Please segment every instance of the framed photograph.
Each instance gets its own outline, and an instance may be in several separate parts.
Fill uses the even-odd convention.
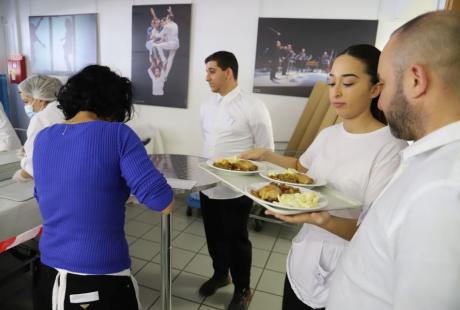
[[[191,15],[191,4],[167,5],[145,5],[132,7],[132,73],[131,78],[135,88],[134,97],[134,103],[139,104],[179,108],[187,108],[187,99],[189,68],[190,35]]]
[[[70,75],[78,71],[88,65],[97,63],[97,14],[80,14],[78,15],[42,16],[30,16],[29,20],[31,59],[32,73],[38,73],[56,75]]]
[[[279,18],[259,18],[253,92],[280,95],[304,97],[308,97],[316,81],[326,81],[332,63],[337,54],[349,46],[356,44],[375,44],[377,25],[377,20],[348,20],[326,19],[301,19]]]

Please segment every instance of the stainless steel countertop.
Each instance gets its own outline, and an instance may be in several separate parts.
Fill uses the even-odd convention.
[[[150,159],[158,170],[167,178],[173,178],[185,180],[192,180],[197,182],[191,191],[201,191],[215,186],[221,181],[207,173],[200,168],[200,163],[205,162],[206,159],[198,156],[190,155],[166,154],[156,154],[150,155]],[[174,189],[176,193],[187,192],[184,190],[178,189]]]

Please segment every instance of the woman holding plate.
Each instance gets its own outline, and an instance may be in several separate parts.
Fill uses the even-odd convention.
[[[305,223],[293,241],[287,260],[287,275],[284,288],[283,309],[324,309],[328,296],[330,279],[343,250],[356,231],[358,225],[373,201],[389,181],[399,164],[399,152],[408,144],[393,137],[386,125],[386,120],[382,112],[378,109],[377,104],[381,88],[377,75],[377,68],[380,51],[372,45],[356,45],[348,48],[337,57],[329,74],[329,93],[330,101],[343,123],[326,128],[320,132],[309,148],[297,159],[276,154],[269,150],[257,149],[240,154],[240,158],[268,161],[286,168],[294,168],[301,172],[307,172],[314,180],[323,179],[333,188],[363,202],[362,209],[344,210],[325,212],[304,213],[291,216],[286,216],[267,212],[289,223]]]

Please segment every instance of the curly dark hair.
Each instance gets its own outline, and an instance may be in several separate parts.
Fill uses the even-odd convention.
[[[58,94],[59,108],[62,109],[66,120],[68,120],[75,116],[79,111],[89,111],[95,113],[98,118],[110,121],[124,122],[131,118],[133,111],[133,105],[132,101],[133,87],[131,82],[128,78],[122,77],[112,71],[109,67],[97,65],[89,65],[68,79],[67,83],[61,88]]]

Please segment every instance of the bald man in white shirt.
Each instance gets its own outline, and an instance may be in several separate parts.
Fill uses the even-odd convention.
[[[273,131],[269,114],[263,102],[242,92],[237,83],[238,65],[236,58],[231,52],[220,51],[206,57],[206,80],[216,95],[201,106],[201,122],[204,139],[204,154],[206,158],[228,157],[258,147],[274,149]],[[230,283],[229,270],[235,287],[234,294],[228,308],[230,310],[246,309],[249,303],[251,295],[249,285],[252,254],[252,246],[248,237],[247,223],[252,200],[233,190],[223,185],[200,193],[200,199],[208,249],[213,262],[214,275],[200,287],[199,293],[204,296],[211,296],[217,289]]]
[[[460,243],[458,239],[460,235],[460,91],[458,84],[460,77],[460,13],[438,11],[422,15],[410,21],[394,32],[381,54],[378,69],[379,78],[383,86],[379,101],[379,108],[384,112],[393,135],[402,139],[416,141],[402,152],[401,164],[394,177],[376,200],[344,253],[334,276],[327,306],[327,310],[349,310],[360,309],[387,310],[460,309]]]

